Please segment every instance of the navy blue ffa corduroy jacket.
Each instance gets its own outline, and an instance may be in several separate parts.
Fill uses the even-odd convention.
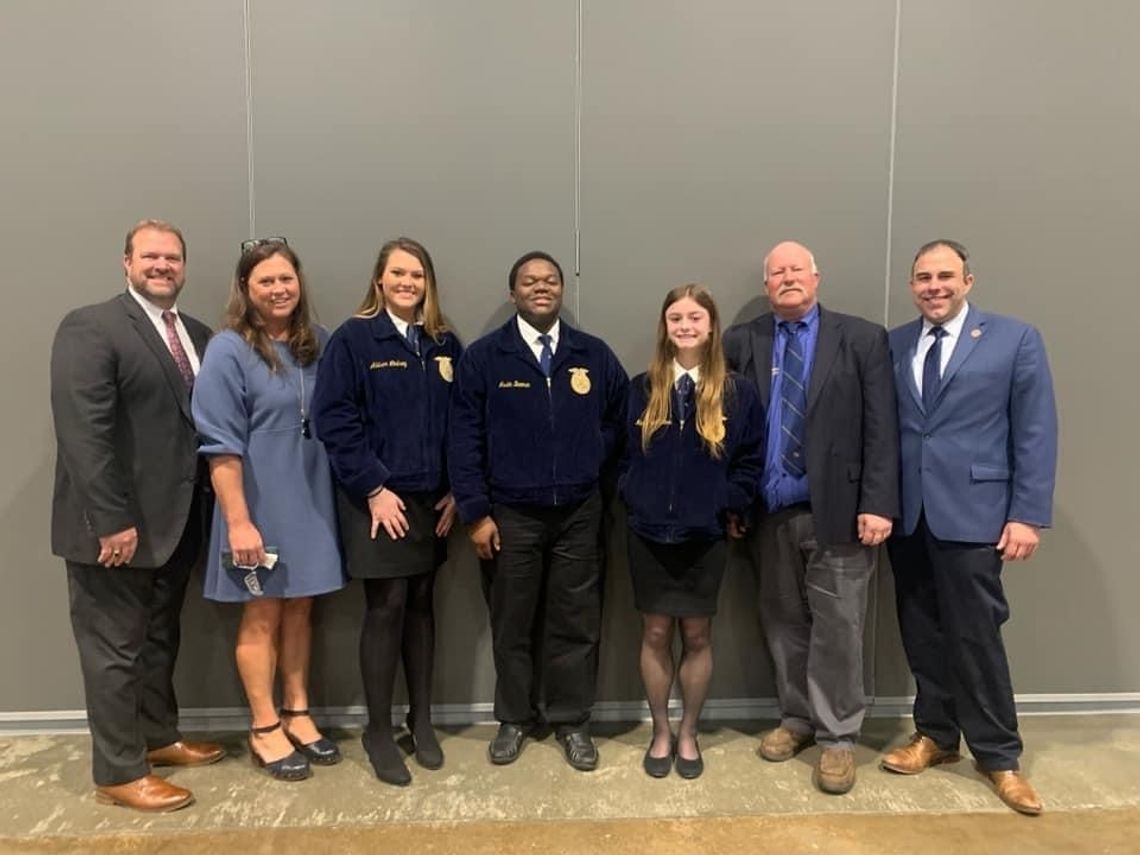
[[[492,503],[537,507],[569,505],[584,499],[597,487],[601,468],[619,453],[623,429],[623,416],[628,375],[605,342],[562,322],[549,385],[530,349],[519,332],[514,315],[505,325],[470,345],[459,364],[451,407],[448,462],[451,484],[461,521],[469,524],[491,514]]]
[[[726,433],[722,458],[713,459],[696,430],[695,416],[680,424],[674,412],[672,420],[653,435],[647,452],[642,450],[640,421],[649,397],[648,378],[643,373],[630,382],[626,419],[627,433],[619,491],[627,507],[629,527],[648,540],[663,543],[677,543],[690,540],[724,538],[727,511],[731,511],[747,519],[758,495],[764,460],[765,417],[759,394],[752,382],[740,375],[730,373],[724,401]]]
[[[319,438],[324,442],[337,483],[353,498],[361,501],[381,486],[397,492],[434,492],[446,486],[445,441],[454,371],[463,350],[454,335],[445,332],[438,343],[425,334],[421,338],[421,357],[417,355],[384,310],[372,318],[350,318],[333,333],[321,361],[313,401],[313,416]]]

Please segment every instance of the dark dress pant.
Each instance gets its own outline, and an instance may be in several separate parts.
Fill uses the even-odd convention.
[[[1010,615],[1001,580],[1002,560],[993,544],[941,541],[930,532],[923,514],[912,536],[893,536],[887,543],[894,576],[899,625],[908,662],[917,684],[914,714],[916,729],[945,749],[956,749],[963,736],[982,771],[1017,770],[1022,749],[1007,657],[1000,629]]]
[[[498,721],[526,725],[538,721],[536,675],[541,675],[546,721],[562,732],[586,724],[594,701],[597,667],[597,648],[600,632],[600,579],[598,537],[601,514],[601,497],[596,493],[578,505],[564,507],[542,508],[496,505],[493,515],[500,532],[501,550],[496,556],[490,582],[490,612],[496,673],[495,714]]]
[[[201,560],[203,540],[198,500],[194,501],[186,531],[167,564],[158,568],[106,567],[67,561],[71,621],[78,649],[85,690],[88,724],[92,736],[93,778],[97,786],[124,784],[150,773],[146,752],[180,740],[177,702],[172,681],[180,640],[180,612],[191,571]]]

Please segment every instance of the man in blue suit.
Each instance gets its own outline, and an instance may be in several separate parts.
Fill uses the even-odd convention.
[[[911,289],[921,317],[890,332],[900,426],[902,519],[887,544],[895,576],[898,616],[904,647],[918,688],[913,712],[917,731],[909,744],[886,754],[881,766],[897,773],[915,774],[935,764],[957,760],[959,737],[964,736],[978,765],[1008,806],[1025,814],[1039,814],[1043,806],[1032,786],[1019,772],[1020,741],[1007,657],[999,630],[1010,614],[1000,581],[1003,562],[1029,559],[1037,549],[1039,528],[1050,526],[1057,451],[1057,420],[1051,377],[1040,332],[1021,321],[980,311],[966,302],[973,283],[966,248],[952,240],[937,240],[920,247],[912,266]]]

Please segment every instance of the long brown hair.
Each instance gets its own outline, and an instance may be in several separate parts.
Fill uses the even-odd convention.
[[[280,360],[261,319],[252,305],[248,297],[249,278],[256,265],[274,256],[281,256],[291,263],[297,275],[299,290],[298,303],[290,318],[286,344],[295,361],[301,366],[307,366],[314,362],[319,352],[319,341],[313,329],[304,276],[298,256],[288,245],[281,243],[261,243],[244,252],[238,262],[223,319],[223,327],[237,332],[275,372],[281,367]]]
[[[440,309],[434,267],[431,257],[426,248],[415,240],[405,237],[399,237],[385,243],[380,250],[365,297],[356,313],[356,317],[369,318],[377,316],[384,308],[384,299],[380,280],[386,268],[389,257],[396,250],[401,250],[410,254],[420,261],[424,270],[425,286],[424,297],[419,307],[419,312],[422,317],[424,330],[432,339],[437,340],[448,330]]]
[[[670,421],[676,350],[667,333],[666,314],[671,305],[684,298],[691,298],[710,314],[710,335],[699,366],[699,380],[696,387],[696,428],[711,456],[719,459],[724,452],[725,426],[724,412],[728,373],[722,346],[720,323],[716,304],[707,288],[700,284],[691,283],[674,288],[666,295],[659,318],[656,348],[648,370],[649,399],[640,419],[642,449],[647,452],[653,435]]]

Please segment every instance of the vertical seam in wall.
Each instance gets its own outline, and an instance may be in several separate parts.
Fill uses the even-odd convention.
[[[579,326],[584,326],[580,308],[581,286],[581,128],[582,106],[582,0],[577,1],[575,60],[574,107],[574,126],[575,130],[574,151],[574,264],[575,286],[575,317]]]
[[[897,125],[897,107],[902,0],[896,0],[892,75],[888,166],[884,294],[883,315],[883,325],[889,329],[889,309],[892,266],[894,170],[895,164],[895,149]],[[881,581],[877,578],[872,598],[870,622],[871,628],[871,658],[870,677],[872,697],[880,695],[877,681],[879,612]],[[877,561],[877,577],[882,573],[886,546],[880,546]]]
[[[254,182],[253,105],[252,52],[251,21],[250,0],[243,0],[243,17],[245,85],[247,178],[248,214],[248,236],[251,240],[256,237]]]
[[[883,322],[889,329],[889,308],[892,268],[894,179],[896,148],[898,90],[901,21],[901,12],[902,0],[896,0],[892,73],[888,166],[886,241]]]

